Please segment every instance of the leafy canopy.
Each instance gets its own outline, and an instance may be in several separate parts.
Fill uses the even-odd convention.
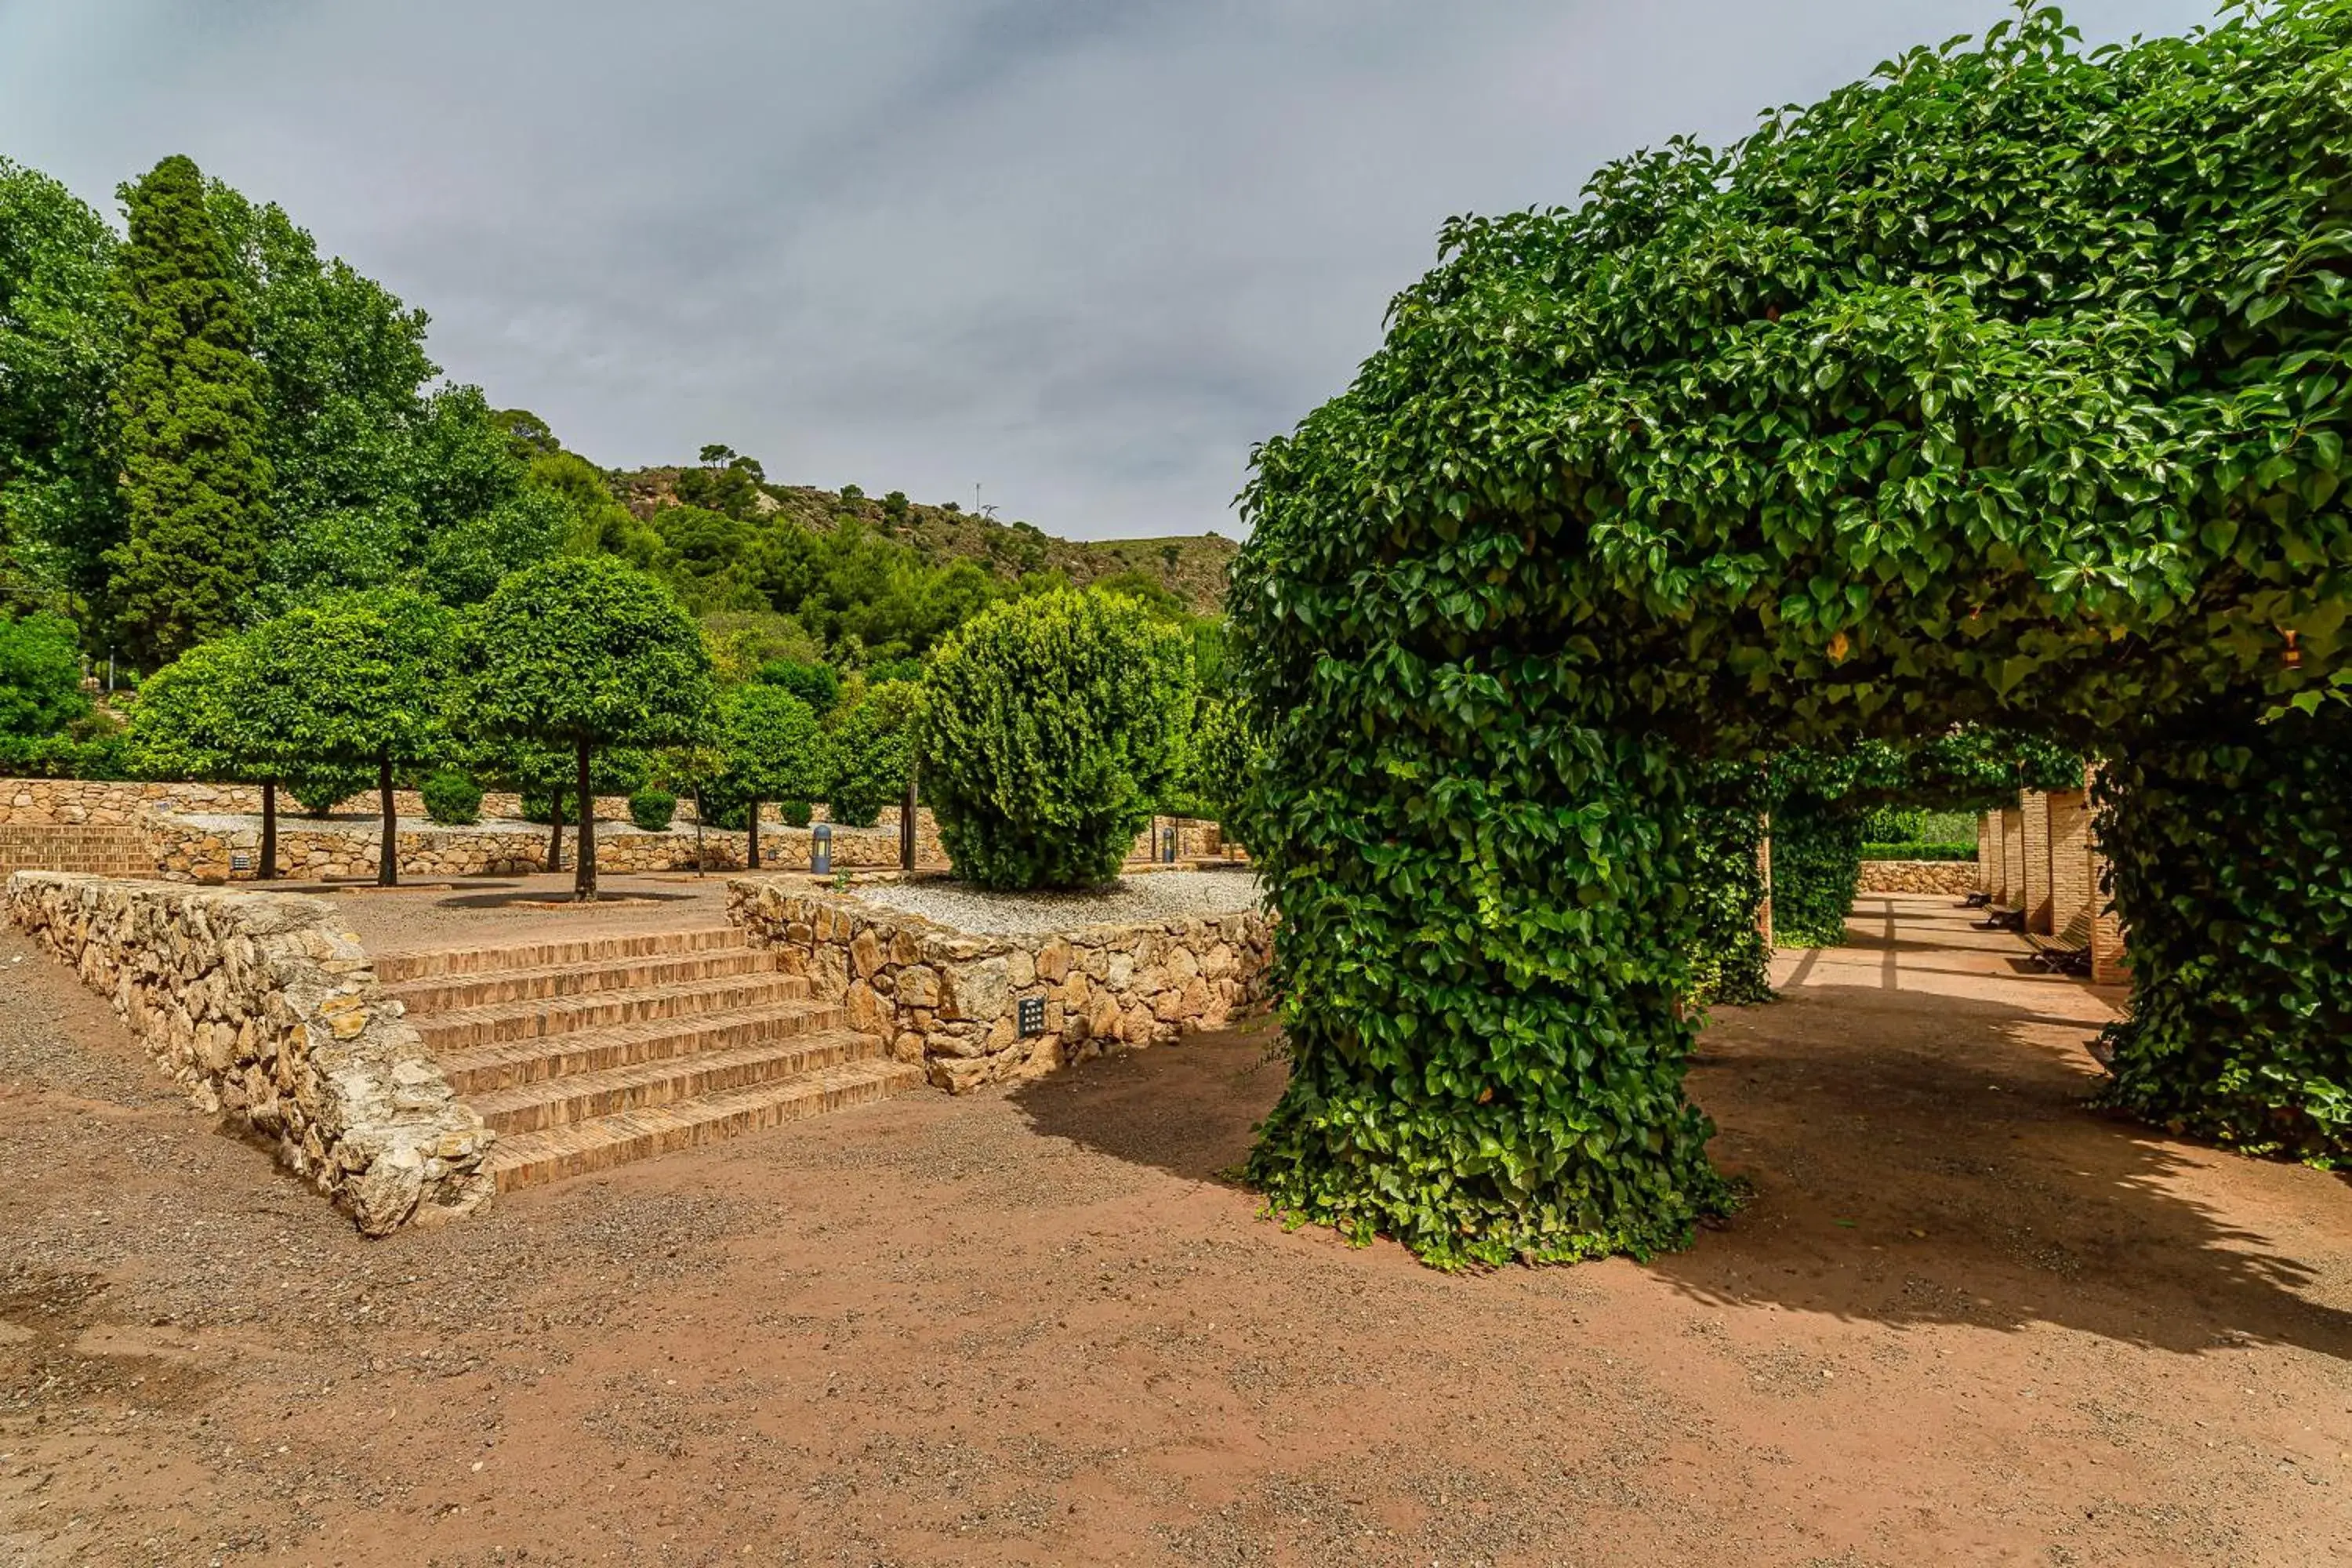
[[[530,740],[551,747],[662,746],[692,741],[706,721],[711,700],[710,659],[697,626],[662,584],[613,559],[566,557],[531,566],[503,580],[467,630],[461,717],[466,727],[478,733]]]
[[[1723,152],[1684,141],[1603,169],[1579,206],[1450,223],[1439,266],[1394,302],[1386,340],[1347,392],[1258,451],[1244,503],[1255,528],[1234,574],[1237,673],[1271,749],[1249,810],[1283,927],[1276,970],[1294,1071],[1248,1167],[1276,1207],[1363,1236],[1386,1230],[1444,1266],[1675,1246],[1727,1194],[1704,1156],[1709,1127],[1682,1095],[1695,863],[1694,766],[1980,724],[2114,752],[2326,705],[2352,680],[2344,654],[2352,533],[2338,495],[2347,411],[2339,174],[2352,5],[2290,0],[2195,35],[2084,57],[2054,10],[2025,11],[1979,43],[1916,50]],[[2117,888],[2133,930],[2173,919],[2158,875]],[[2134,1048],[2179,1052],[2217,1015],[2184,1005]],[[2345,915],[2325,879],[2304,912],[2329,930]]]

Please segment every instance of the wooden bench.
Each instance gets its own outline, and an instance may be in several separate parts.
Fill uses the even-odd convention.
[[[2052,973],[2088,974],[2092,967],[2093,916],[2087,904],[2068,921],[2064,929],[2053,938],[2028,931],[2021,934],[2033,951],[2032,959]]]

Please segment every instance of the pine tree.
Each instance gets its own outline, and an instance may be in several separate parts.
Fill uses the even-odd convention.
[[[191,159],[173,155],[122,194],[129,226],[116,282],[128,337],[128,354],[114,392],[129,539],[110,553],[112,599],[124,647],[149,668],[234,626],[238,603],[261,573],[272,474],[261,446],[266,374],[252,354],[253,328],[231,285],[229,260],[206,210],[203,177]]]

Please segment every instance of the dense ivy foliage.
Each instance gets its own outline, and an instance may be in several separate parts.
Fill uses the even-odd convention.
[[[1843,945],[1847,934],[1846,919],[1856,896],[1863,857],[1862,817],[1852,807],[1811,797],[1801,797],[1784,804],[1772,816],[1772,899],[1775,938],[1780,945],[1798,949]]]
[[[2114,1059],[2110,1101],[2154,1121],[2259,1152],[2280,1153],[2337,1167],[2352,1165],[2352,721],[2332,707],[2321,722],[2189,731],[2168,742],[2145,744],[2099,773],[2097,832],[2110,857],[2113,900],[2128,926],[2135,987],[2129,1017],[2106,1031]]]
[[[1769,787],[1763,772],[1753,765],[1720,763],[1705,771],[1696,787],[1692,847],[1693,872],[1687,891],[1696,907],[1695,932],[1689,950],[1689,995],[1701,1004],[1745,1005],[1769,1001],[1774,995],[1769,978],[1770,954],[1760,922],[1767,887],[1763,853]]]
[[[940,647],[929,668],[918,735],[924,793],[935,812],[944,847],[958,874],[985,887],[1009,889],[1090,886],[1111,879],[1182,763],[1185,731],[1193,707],[1188,637],[1130,599],[1066,591],[999,605],[979,616]]]
[[[1687,763],[1984,725],[2031,731],[2062,747],[2126,752],[2200,709],[2300,725],[2341,686],[2352,533],[2337,498],[2347,400],[2340,151],[2352,126],[2352,5],[2315,1],[2240,14],[2208,34],[2084,57],[2053,11],[2024,14],[1979,44],[1916,51],[1723,153],[1684,142],[1603,170],[1579,207],[1452,223],[1438,268],[1393,303],[1387,339],[1349,391],[1257,452],[1244,503],[1255,528],[1234,575],[1240,673],[1272,746],[1250,813],[1284,927],[1276,968],[1294,1073],[1248,1166],[1276,1208],[1360,1236],[1385,1230],[1444,1266],[1675,1245],[1722,1193],[1680,1081],[1690,1030],[1675,1007],[1695,922]]]

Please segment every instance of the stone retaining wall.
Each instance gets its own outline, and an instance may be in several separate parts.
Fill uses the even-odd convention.
[[[1979,890],[1979,878],[1978,865],[1972,861],[1863,860],[1858,891],[1866,894],[1900,894],[1947,895],[1956,898]]]
[[[210,881],[249,879],[253,870],[234,868],[234,856],[257,857],[261,790],[256,785],[0,779],[0,826],[125,826],[146,835],[158,874],[168,879]],[[395,791],[403,876],[446,877],[515,875],[542,869],[548,829],[520,821],[519,797],[496,792],[483,796],[481,823],[462,828],[430,824],[416,791]],[[373,877],[378,840],[377,797],[372,793],[352,796],[326,819],[303,815],[281,789],[278,817],[280,873],[299,880]],[[646,835],[628,824],[626,798],[610,795],[597,799],[599,868],[617,872],[695,868],[692,800],[683,798],[670,835]],[[900,865],[899,809],[893,805],[868,829],[832,828],[832,864],[842,869],[886,869]],[[1157,816],[1130,849],[1131,864],[1153,859],[1165,826],[1178,827],[1180,860],[1213,857],[1223,851],[1217,824]],[[810,865],[810,830],[785,825],[772,803],[762,808],[762,858],[782,868],[803,869]],[[732,870],[745,865],[746,835],[712,828],[703,834],[708,869]],[[949,864],[930,810],[918,808],[917,868],[945,869]],[[576,825],[566,823],[567,865],[576,836]]]
[[[50,872],[16,871],[5,885],[6,912],[113,1005],[198,1106],[272,1143],[281,1162],[333,1200],[371,1237],[472,1213],[489,1202],[494,1184],[483,1163],[495,1136],[454,1093],[395,1002],[382,997],[368,957],[323,899],[211,890]]]
[[[845,894],[799,890],[748,877],[730,882],[729,914],[753,944],[778,949],[784,972],[808,974],[817,998],[843,1004],[852,1027],[889,1039],[897,1059],[923,1065],[932,1084],[959,1094],[998,1081],[1037,1076],[1119,1044],[1140,1047],[1227,1025],[1264,1004],[1272,941],[1272,922],[1257,911],[1135,926],[1100,926],[1049,935],[1012,937],[969,934]],[[1019,1004],[1025,998],[1043,1002],[1043,1032],[1028,1038],[1018,1034]]]

